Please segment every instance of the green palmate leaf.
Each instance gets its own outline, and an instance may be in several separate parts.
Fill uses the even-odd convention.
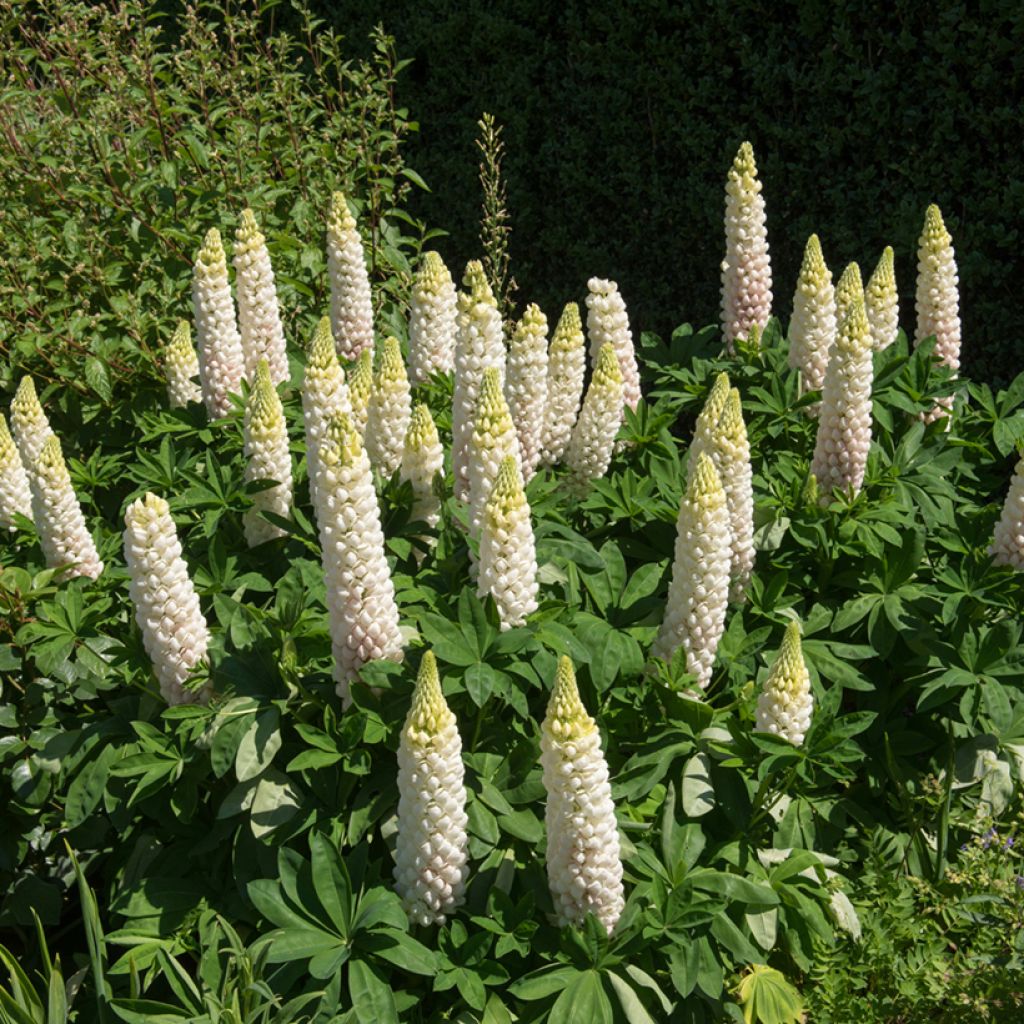
[[[737,987],[736,994],[742,1006],[745,1024],[795,1024],[802,1019],[803,1005],[800,995],[778,970],[756,963]]]
[[[613,1008],[601,982],[601,975],[595,970],[579,973],[565,988],[552,1007],[548,1019],[551,1024],[613,1024],[614,1017]]]
[[[349,990],[356,1016],[361,1024],[398,1024],[399,1018],[392,989],[376,971],[361,960],[353,960],[349,965]]]
[[[705,752],[699,752],[687,760],[683,770],[681,793],[683,810],[690,818],[701,817],[715,808],[715,795],[711,780],[711,759]]]

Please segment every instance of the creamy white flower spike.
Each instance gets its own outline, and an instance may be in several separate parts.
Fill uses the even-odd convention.
[[[169,404],[171,408],[182,407],[193,401],[198,402],[202,400],[201,389],[194,379],[199,376],[199,363],[191,339],[191,333],[187,321],[181,320],[178,324],[170,341],[164,348],[162,354],[162,363],[165,375]]]
[[[1002,509],[1000,518],[994,529],[994,536],[989,552],[997,564],[1009,565],[1018,570],[1024,569],[1024,456],[1016,464],[1007,496]]]
[[[713,448],[713,456],[726,496],[730,520],[731,538],[731,578],[730,599],[740,603],[745,600],[754,564],[752,470],[748,437],[743,415],[739,391],[732,388],[717,427]]]
[[[401,735],[398,753],[398,778],[399,800],[394,873],[396,888],[411,923],[423,926],[445,923],[446,917],[462,903],[468,871],[468,848],[466,802],[462,748],[456,720],[443,697],[434,654],[429,650],[424,653],[410,707]]]
[[[363,351],[373,349],[373,307],[364,249],[356,222],[351,213],[343,192],[333,192],[327,218],[327,263],[331,295],[331,321],[338,354],[345,361],[355,361]]]
[[[243,212],[236,234],[233,262],[236,273],[239,327],[244,355],[246,379],[252,381],[259,359],[266,358],[269,364],[271,380],[275,385],[288,379],[288,367],[285,338],[281,322],[274,276],[265,239],[259,228],[252,210],[247,208]]]
[[[740,147],[727,176],[725,212],[726,253],[721,266],[722,314],[723,332],[727,350],[731,353],[736,338],[748,339],[753,325],[763,330],[771,314],[772,298],[772,277],[766,229],[765,206],[751,143],[745,141]]]
[[[373,350],[368,348],[362,351],[355,363],[349,370],[348,391],[353,424],[362,439],[366,427],[370,400],[373,388]]]
[[[616,437],[624,416],[623,384],[618,361],[610,342],[600,350],[578,420],[575,425],[563,460],[569,471],[569,487],[581,498],[589,491],[592,481],[605,475],[611,460]]]
[[[694,435],[689,448],[688,473],[691,477],[697,466],[698,457],[701,452],[713,453],[717,428],[729,398],[731,386],[727,372],[720,372],[715,378],[695,425]]]
[[[571,661],[564,656],[559,659],[555,682],[541,730],[541,758],[543,782],[547,795],[545,814],[548,880],[559,925],[581,926],[589,912],[595,915],[610,935],[625,908],[619,836],[607,765],[601,746],[599,730],[581,702]]]
[[[886,246],[865,290],[865,298],[866,310],[875,350],[884,350],[896,340],[899,327],[898,318],[899,313],[897,288],[894,265],[894,253],[891,246]]]
[[[0,529],[16,530],[14,517],[16,513],[32,519],[31,494],[27,476],[16,445],[9,430],[5,417],[0,414]]]
[[[623,383],[624,400],[631,410],[635,410],[641,396],[639,372],[625,304],[615,282],[594,277],[588,281],[588,294],[586,304],[588,309],[587,328],[590,339],[590,354],[592,363],[596,364],[599,352],[605,344],[612,344],[616,355]]]
[[[398,339],[388,336],[383,342],[378,371],[375,378],[368,405],[364,437],[367,450],[372,465],[383,477],[388,478],[399,468],[411,414],[411,393]]]
[[[856,262],[851,262],[846,266],[837,283],[835,292],[837,329],[857,302],[865,301],[865,297],[860,268]]]
[[[286,535],[286,531],[265,519],[261,513],[265,511],[287,519],[292,506],[292,476],[287,427],[281,401],[271,380],[267,360],[261,359],[257,365],[252,389],[247,402],[244,423],[244,451],[247,460],[244,475],[246,482],[258,480],[275,480],[277,485],[253,494],[254,507],[245,514],[244,526],[247,543],[251,547]]]
[[[578,304],[569,302],[565,307],[554,332],[548,354],[547,394],[541,462],[548,465],[555,465],[561,460],[569,443],[582,401],[585,372],[585,339]]]
[[[538,608],[537,562],[530,507],[525,497],[520,469],[515,456],[508,456],[501,463],[492,491],[486,504],[480,538],[480,554],[478,584],[478,595],[482,597],[489,593],[495,599],[502,630],[525,624],[527,616]]]
[[[680,645],[686,651],[687,670],[696,677],[703,690],[708,686],[719,641],[723,632],[730,584],[731,538],[730,518],[725,491],[710,455],[702,450],[690,475],[686,491],[680,503],[672,576],[662,625],[651,651],[651,657],[670,661]]]
[[[789,328],[789,342],[788,365],[801,373],[801,394],[821,389],[827,367],[829,351],[834,340],[836,328],[836,304],[832,276],[825,262],[818,236],[813,233],[807,241],[793,302],[793,313]],[[817,414],[820,402],[808,410],[813,415]]]
[[[226,257],[218,229],[209,229],[194,264],[192,289],[200,380],[203,399],[209,416],[214,419],[227,415],[231,408],[229,395],[241,392],[240,384],[245,372],[245,363],[228,276]]]
[[[425,253],[413,284],[409,324],[409,379],[414,384],[426,381],[433,372],[449,373],[453,370],[457,311],[456,289],[450,273],[438,252],[430,251]]]
[[[759,697],[756,716],[756,730],[780,736],[797,746],[802,744],[811,723],[813,704],[809,674],[802,655],[800,623],[792,620],[787,626],[782,644]]]
[[[470,291],[459,293],[454,368],[452,423],[452,466],[454,495],[460,501],[467,502],[469,494],[469,439],[473,430],[475,414],[484,372],[487,368],[498,368],[503,384],[506,359],[501,315],[480,261],[471,261],[467,266],[464,282]]]
[[[538,306],[532,303],[526,309],[513,334],[508,351],[505,393],[518,438],[523,475],[526,482],[532,479],[540,459],[547,399],[548,370],[547,319]]]
[[[400,476],[403,481],[408,480],[412,486],[414,498],[411,516],[414,521],[423,521],[433,530],[440,518],[441,499],[436,490],[437,477],[443,476],[443,450],[434,421],[427,405],[419,402],[413,409],[403,449]]]
[[[344,708],[351,704],[350,685],[365,663],[374,660],[402,661],[404,643],[399,628],[399,616],[385,551],[379,508],[373,485],[372,471],[358,434],[348,416],[340,413],[330,422],[320,451],[316,509],[325,578],[336,687]]]
[[[855,300],[847,316],[840,323],[823,387],[821,409],[811,470],[817,479],[821,504],[828,505],[835,492],[847,497],[855,496],[861,490],[871,441],[872,419],[871,393],[873,380],[872,339],[862,298]]]
[[[26,376],[21,379],[10,407],[11,425],[22,462],[28,472],[32,470],[45,442],[54,435],[44,411],[38,399],[34,384],[30,377]]]

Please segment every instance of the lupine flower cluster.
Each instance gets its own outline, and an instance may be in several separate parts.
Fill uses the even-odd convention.
[[[395,337],[389,337],[383,342],[378,371],[374,379],[368,404],[365,432],[366,447],[372,465],[383,477],[390,477],[399,467],[411,413],[411,393],[399,342]]]
[[[280,315],[274,275],[265,239],[259,228],[252,209],[244,209],[236,232],[233,262],[235,267],[239,330],[244,355],[246,379],[253,380],[260,359],[267,359],[271,381],[276,384],[288,379],[288,370],[285,339]]]
[[[364,350],[373,349],[373,313],[371,293],[362,241],[354,218],[343,193],[335,192],[332,196],[327,219],[327,262],[331,296],[331,324],[339,357],[350,362],[356,360]]]
[[[567,303],[554,332],[549,350],[546,393],[547,397],[544,419],[542,462],[553,466],[561,461],[569,442],[579,412],[583,394],[585,371],[585,340],[577,303]]]
[[[787,626],[782,645],[766,680],[757,705],[756,726],[758,730],[781,736],[797,746],[801,745],[810,726],[813,706],[809,674],[802,655],[799,622],[791,621]]]
[[[623,399],[631,410],[635,410],[641,396],[639,372],[625,304],[615,282],[592,277],[588,282],[589,293],[586,300],[588,311],[587,326],[590,337],[592,362],[596,365],[602,347],[607,344],[611,345],[616,355],[623,384]]]
[[[409,379],[414,385],[423,382],[434,372],[448,373],[453,370],[457,308],[456,291],[450,272],[437,252],[432,251],[425,253],[413,285],[409,326]]]
[[[246,460],[245,481],[275,481],[274,485],[256,492],[253,496],[253,507],[245,516],[244,524],[247,542],[251,547],[285,535],[285,530],[267,519],[262,513],[267,512],[286,519],[292,506],[292,479],[287,427],[281,402],[271,379],[267,359],[259,359],[246,408],[244,423],[244,448]]]
[[[199,376],[199,365],[195,350],[192,344],[188,321],[181,320],[178,325],[170,341],[163,351],[162,357],[167,387],[168,401],[171,408],[186,406],[189,402],[200,401],[202,397],[201,389],[194,379]]]
[[[616,435],[622,422],[624,403],[623,381],[619,363],[612,343],[606,343],[599,352],[578,419],[572,432],[563,460],[570,471],[570,485],[577,494],[583,495],[588,491],[591,481],[604,475],[612,457]]]
[[[512,336],[508,350],[505,392],[513,422],[518,436],[523,476],[526,483],[532,478],[540,459],[547,403],[548,367],[547,319],[537,305],[531,304],[526,309]]]
[[[826,265],[818,236],[812,233],[807,243],[793,301],[793,312],[789,329],[789,366],[801,373],[801,393],[820,390],[823,383],[836,327],[836,305],[831,273]],[[812,411],[816,414],[818,407],[817,403]]]
[[[5,528],[12,531],[16,529],[15,515],[19,514],[31,519],[32,515],[31,497],[28,479],[16,445],[8,428],[6,418],[0,415],[0,528]]]

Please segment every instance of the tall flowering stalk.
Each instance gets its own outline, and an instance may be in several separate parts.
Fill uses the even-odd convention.
[[[485,507],[490,497],[502,460],[511,456],[519,463],[519,446],[515,428],[502,388],[500,372],[497,367],[489,367],[484,373],[472,433],[469,440],[469,495],[469,533],[471,538],[479,538],[485,514]]]
[[[590,339],[590,353],[592,362],[596,364],[599,352],[605,344],[611,344],[616,354],[623,383],[624,400],[631,410],[635,410],[641,396],[639,372],[625,304],[615,282],[594,277],[588,281],[588,294],[586,304],[588,309],[587,328]]]
[[[333,192],[327,218],[326,242],[328,275],[330,280],[332,329],[338,353],[345,361],[355,361],[365,349],[373,349],[373,309],[364,249],[356,222],[351,213],[343,192]]]
[[[317,517],[326,587],[336,686],[344,708],[351,704],[350,685],[366,662],[381,659],[402,661],[404,642],[399,629],[399,616],[385,551],[379,511],[369,460],[350,417],[342,413],[331,420],[319,454],[319,472],[317,484]]]
[[[695,425],[694,435],[689,448],[688,471],[691,476],[696,469],[699,453],[713,451],[714,442],[717,428],[729,398],[731,387],[730,380],[727,373],[721,371],[715,378]]]
[[[244,516],[244,526],[247,543],[251,547],[286,535],[286,531],[267,520],[262,513],[269,512],[286,519],[292,506],[292,476],[287,427],[281,402],[270,376],[267,360],[261,359],[257,365],[253,386],[248,398],[244,422],[244,449],[246,460],[244,475],[246,481],[274,480],[276,485],[253,494],[253,508]]]
[[[31,472],[45,442],[54,435],[44,411],[38,399],[34,384],[30,377],[26,376],[21,379],[10,407],[11,425],[22,462],[27,471]]]
[[[847,316],[852,308],[857,302],[865,301],[865,297],[860,268],[856,262],[851,262],[844,269],[836,286],[835,296],[836,300],[836,316],[837,328]]]
[[[512,336],[507,357],[507,370],[505,393],[518,437],[523,475],[526,483],[532,478],[540,459],[543,434],[548,381],[547,320],[539,306],[532,304],[527,307]]]
[[[726,186],[725,221],[726,252],[722,264],[722,314],[723,332],[727,350],[732,353],[736,338],[748,339],[753,325],[763,330],[771,314],[772,298],[772,277],[766,229],[765,204],[751,144],[745,141],[739,149],[728,174]]]
[[[206,659],[209,640],[208,628],[185,562],[175,526],[165,500],[151,493],[128,505],[125,515],[124,548],[130,579],[129,591],[146,652],[150,657],[162,696],[170,705],[207,702],[211,694],[209,683],[199,689],[189,688],[186,683]]]
[[[409,325],[409,379],[414,384],[422,382],[435,372],[447,373],[453,370],[457,309],[456,290],[450,273],[438,252],[430,251],[424,255],[413,284]]]
[[[610,463],[617,434],[622,422],[624,405],[622,376],[613,346],[607,342],[599,352],[579,417],[573,429],[564,460],[569,470],[569,487],[581,498],[589,491],[592,481],[604,475]]]
[[[717,647],[723,632],[730,584],[731,530],[726,494],[711,456],[702,450],[691,473],[679,510],[673,569],[663,621],[651,652],[651,657],[670,661],[680,645],[686,651],[687,670],[696,677],[702,689],[706,689],[710,681]]]
[[[777,735],[798,746],[802,744],[811,723],[813,704],[809,674],[802,655],[800,623],[792,620],[787,626],[782,644],[759,697],[756,715],[756,730]]]
[[[164,347],[162,354],[162,362],[165,375],[169,404],[171,408],[184,407],[190,402],[202,400],[201,389],[194,379],[199,375],[199,363],[192,342],[188,321],[180,320],[169,343]]]
[[[461,741],[456,721],[443,696],[434,654],[429,650],[424,653],[410,707],[401,735],[398,752],[398,781],[399,799],[394,872],[396,888],[411,923],[423,926],[444,923],[448,914],[462,903],[467,872],[468,849],[466,799]]]
[[[14,514],[20,514],[30,519],[32,518],[31,494],[27,476],[16,445],[8,428],[6,418],[0,415],[0,529],[16,530]]]
[[[866,310],[875,350],[884,350],[896,340],[899,326],[898,322],[899,308],[894,263],[894,254],[891,246],[886,246],[865,290]]]
[[[997,564],[1009,565],[1018,570],[1024,569],[1024,456],[1016,464],[1008,493],[1003,506],[999,520],[995,527],[993,541],[989,548],[989,552]]]
[[[355,363],[350,369],[348,381],[349,398],[354,427],[362,438],[366,428],[370,400],[373,387],[373,350],[368,348],[362,351]]]
[[[828,504],[835,491],[850,498],[860,492],[871,442],[872,407],[871,394],[873,376],[872,341],[863,298],[855,300],[847,316],[840,322],[824,384],[821,410],[811,470],[817,480],[822,504]]]
[[[240,393],[240,383],[245,371],[245,360],[229,283],[226,258],[219,230],[209,229],[197,256],[193,271],[192,293],[195,318],[199,372],[203,400],[209,416],[214,419],[225,416],[231,409],[229,395]]]
[[[618,831],[607,763],[601,748],[600,735],[595,722],[581,702],[571,661],[564,655],[559,659],[554,686],[541,729],[542,778],[547,795],[545,814],[548,880],[559,924],[581,926],[589,912],[595,915],[610,935],[624,910],[623,872]]]
[[[582,400],[585,374],[585,341],[579,309],[577,303],[567,303],[554,332],[548,354],[547,389],[541,462],[553,466],[561,460],[569,443]]]
[[[433,418],[426,404],[418,403],[413,409],[403,449],[400,476],[403,481],[410,481],[413,490],[414,500],[411,516],[414,521],[422,521],[432,528],[438,523],[440,516],[441,500],[436,491],[435,484],[438,476],[443,474],[443,450]]]
[[[739,391],[732,388],[717,427],[713,455],[726,496],[730,521],[731,541],[731,555],[730,568],[731,580],[730,599],[739,603],[745,600],[754,564],[752,470],[748,437],[743,415]]]
[[[398,338],[388,336],[383,343],[378,369],[368,404],[365,434],[365,442],[372,466],[386,479],[398,469],[411,414],[411,392]]]
[[[829,351],[834,339],[836,328],[836,304],[832,276],[825,262],[818,236],[813,233],[807,241],[793,302],[793,313],[789,328],[788,366],[801,373],[801,394],[821,389],[827,368]],[[819,407],[817,403],[811,411],[816,414]]]
[[[485,507],[480,539],[478,594],[482,597],[489,593],[495,599],[502,630],[525,624],[527,616],[538,608],[537,562],[530,507],[525,496],[521,474],[516,457],[508,456],[501,462],[495,482]]]
[[[285,339],[280,314],[273,270],[265,239],[260,230],[252,210],[247,208],[243,211],[236,235],[233,261],[236,273],[239,325],[245,362],[245,376],[251,382],[260,358],[267,358],[272,382],[276,385],[289,378]]]

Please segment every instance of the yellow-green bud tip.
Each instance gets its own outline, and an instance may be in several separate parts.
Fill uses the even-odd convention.
[[[555,337],[569,337],[576,334],[582,330],[582,323],[578,303],[570,302],[565,305],[556,328]]]
[[[413,408],[406,437],[406,447],[412,451],[416,451],[428,445],[436,443],[438,439],[437,429],[428,406],[424,403],[417,403]]]
[[[322,454],[328,463],[336,463],[346,466],[354,465],[362,450],[361,439],[350,417],[344,413],[337,413],[328,423],[326,434],[326,443]]]
[[[688,490],[689,501],[702,503],[724,501],[725,497],[720,477],[712,459],[705,451],[699,451],[697,458],[697,463],[689,477]]]
[[[473,301],[486,303],[496,308],[497,304],[490,285],[487,279],[482,263],[476,259],[467,263],[463,282],[465,287],[469,289]]]
[[[597,383],[602,386],[606,386],[622,383],[622,377],[616,353],[612,344],[608,342],[603,345],[599,351],[593,375]]]
[[[588,714],[580,698],[572,662],[568,657],[563,655],[559,658],[554,685],[548,704],[544,727],[556,740],[563,742],[579,739],[593,732],[596,728],[596,723]]]
[[[197,264],[206,268],[227,263],[220,233],[217,228],[210,228],[205,235],[203,243],[197,255]]]
[[[402,358],[400,342],[395,336],[389,336],[382,342],[380,363],[378,373],[378,380],[391,380],[404,379],[406,375],[404,363]]]
[[[723,437],[734,440],[738,440],[746,436],[746,430],[742,412],[741,398],[738,389],[733,388],[729,392],[718,426],[719,431]]]
[[[332,226],[348,229],[355,228],[356,223],[343,192],[335,190],[331,197],[328,219]]]
[[[310,340],[307,359],[308,364],[322,370],[326,369],[333,363],[337,361],[337,357],[330,319],[326,316],[319,319]]]
[[[445,700],[441,686],[435,657],[432,651],[428,649],[423,654],[405,727],[412,741],[422,744],[430,743],[446,727],[453,716]]]
[[[64,461],[61,446],[59,440],[55,435],[51,435],[44,443],[40,451],[39,458],[39,464],[41,469],[48,470],[64,466]]]

